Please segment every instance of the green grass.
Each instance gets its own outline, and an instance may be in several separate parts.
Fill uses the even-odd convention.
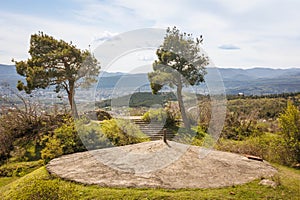
[[[0,177],[0,188],[18,179],[18,177]]]
[[[96,186],[87,186],[68,181],[49,175],[44,166],[24,176],[17,179],[13,177],[9,179],[0,178],[0,199],[62,199],[179,199],[251,199],[297,199],[300,195],[300,171],[298,170],[280,166],[276,166],[280,172],[272,179],[281,184],[275,189],[270,187],[258,185],[259,180],[243,185],[217,189],[202,189],[176,190],[154,189],[115,188],[103,188]]]
[[[41,160],[37,160],[39,161],[24,162],[10,163],[2,165],[0,165],[0,177],[10,177],[15,176],[20,177],[25,175],[37,169],[42,166],[43,166],[43,161]]]

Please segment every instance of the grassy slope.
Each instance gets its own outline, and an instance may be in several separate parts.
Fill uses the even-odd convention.
[[[49,175],[44,167],[42,167],[29,174],[14,181],[8,184],[3,184],[6,180],[0,177],[0,199],[179,199],[250,199],[296,199],[300,197],[300,171],[280,166],[277,166],[279,170],[279,174],[275,177],[276,181],[281,183],[281,185],[275,189],[268,187],[258,185],[259,180],[244,185],[217,189],[206,189],[184,190],[143,189],[123,188],[101,188],[97,186],[84,186],[84,185],[62,180]],[[3,186],[1,188],[1,182]]]

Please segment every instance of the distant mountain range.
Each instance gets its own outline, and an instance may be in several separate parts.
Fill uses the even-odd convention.
[[[300,92],[300,68],[281,69],[263,68],[242,69],[224,68],[220,68],[219,70],[222,76],[226,90],[227,94],[235,94],[241,92],[247,95],[251,95],[252,94],[256,95],[267,94],[286,93],[293,92]]]
[[[10,85],[12,87],[16,87],[18,80],[24,80],[26,79],[18,74],[17,75],[16,69],[14,65],[6,65],[0,64],[0,84],[6,83]]]
[[[238,68],[218,68],[218,69],[223,79],[227,94],[236,94],[241,92],[247,95],[251,95],[270,94],[288,92],[300,92],[300,68],[281,69],[263,68],[242,69]],[[97,88],[104,90],[107,89],[114,89],[121,81],[126,82],[126,85],[135,85],[136,82],[144,83],[149,85],[147,73],[135,74],[129,74],[118,72],[114,73],[106,72],[101,72],[100,76],[101,78]],[[17,81],[21,79],[24,80],[24,77],[19,76],[16,71],[15,66],[11,65],[4,65],[0,64],[0,83],[7,83],[11,85],[9,86],[16,87]],[[208,69],[208,73],[210,73],[210,69]]]
[[[281,69],[265,68],[239,69],[240,68],[218,68],[223,80],[227,95],[228,94],[234,94],[243,93],[246,95],[253,95],[272,94],[283,93],[296,92],[300,92],[300,68]],[[101,89],[113,89],[118,85],[123,86],[124,84],[129,85],[134,85],[134,81],[135,82],[145,83],[149,85],[148,78],[146,73],[136,74],[127,74],[123,73],[117,74],[112,74],[105,72],[100,81],[98,87]],[[210,73],[210,69],[207,69],[208,73]]]

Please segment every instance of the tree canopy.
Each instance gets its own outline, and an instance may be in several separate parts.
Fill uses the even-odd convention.
[[[47,35],[42,32],[38,32],[40,33],[31,35],[29,53],[31,57],[27,60],[23,61],[15,61],[17,73],[26,78],[26,86],[22,81],[18,81],[17,89],[24,90],[28,93],[30,93],[34,90],[40,88],[44,89],[50,86],[55,86],[55,91],[58,92],[63,89],[67,92],[70,105],[74,115],[77,116],[76,106],[74,101],[75,89],[81,86],[88,86],[95,82],[96,82],[96,77],[99,73],[100,69],[100,65],[94,56],[87,50],[81,50],[71,43],[73,42],[68,43],[62,40],[58,40],[51,36]]]
[[[182,90],[184,86],[196,85],[204,81],[204,76],[206,73],[205,66],[209,65],[208,64],[208,57],[201,53],[200,45],[203,41],[202,36],[195,38],[191,35],[193,34],[181,33],[178,28],[175,27],[171,28],[167,28],[163,43],[158,50],[157,48],[156,54],[158,59],[153,63],[153,72],[150,72],[148,75],[151,85],[152,91],[155,95],[165,85],[173,88],[177,88],[177,97],[183,121],[186,128],[190,129],[189,121],[186,115],[185,109],[183,103]]]

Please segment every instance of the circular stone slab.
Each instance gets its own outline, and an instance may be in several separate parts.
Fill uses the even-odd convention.
[[[170,141],[166,144],[162,141],[153,141],[131,145],[102,149],[67,155],[51,160],[47,166],[47,170],[51,173],[65,179],[85,184],[95,184],[106,187],[126,187],[149,188],[165,188],[169,189],[190,188],[215,188],[247,183],[255,179],[269,177],[277,173],[276,169],[266,162],[253,160],[241,155],[231,153],[205,149],[197,146],[186,145]],[[168,162],[171,156],[181,155],[170,164]],[[210,151],[205,157],[199,156],[205,152]],[[131,152],[129,157],[124,156],[124,152]],[[115,154],[120,152],[121,157]],[[163,164],[168,163],[168,166]]]

